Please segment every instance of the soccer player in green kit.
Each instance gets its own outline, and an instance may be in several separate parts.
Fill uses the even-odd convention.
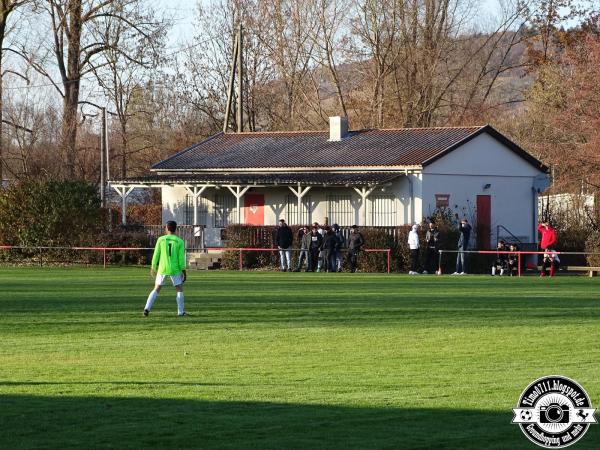
[[[177,224],[173,221],[168,221],[166,225],[166,234],[162,236],[157,240],[152,260],[151,271],[152,278],[155,276],[155,286],[149,295],[143,313],[147,317],[156,299],[167,276],[169,276],[173,285],[177,291],[176,296],[178,316],[184,316],[189,315],[185,312],[184,305],[184,296],[182,287],[187,278],[186,269],[185,243],[181,238],[175,235]]]

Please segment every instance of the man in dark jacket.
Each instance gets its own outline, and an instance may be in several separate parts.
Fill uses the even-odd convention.
[[[309,256],[307,272],[314,272],[318,265],[319,258],[319,254],[321,250],[323,238],[319,232],[317,227],[313,226],[313,227],[309,235],[310,242],[309,251]]]
[[[286,223],[284,219],[280,219],[279,226],[277,230],[276,239],[276,244],[280,252],[280,257],[281,271],[291,270],[291,255],[292,253],[291,248],[293,240],[293,235],[290,227]]]
[[[332,265],[332,261],[335,257],[335,249],[337,245],[337,238],[335,233],[332,228],[327,227],[325,234],[323,238],[322,246],[323,256],[323,269],[328,272],[332,272],[336,271],[335,265],[336,264]]]
[[[363,236],[359,231],[357,226],[353,225],[350,230],[350,235],[348,241],[348,250],[347,259],[349,263],[351,272],[356,272],[357,268],[357,261],[358,255],[362,248],[365,242]]]
[[[436,264],[438,257],[439,242],[440,234],[438,229],[434,222],[429,222],[429,227],[426,233],[426,267],[423,272],[424,274],[437,272]]]
[[[458,250],[457,258],[456,263],[456,272],[452,275],[466,275],[466,256],[465,252],[468,248],[470,237],[472,227],[471,226],[466,219],[461,219],[458,230],[459,231]]]
[[[338,224],[334,224],[332,227],[336,237],[335,248],[330,260],[330,267],[334,267],[333,271],[341,272],[342,270],[343,261],[342,250],[345,246],[346,240]]]

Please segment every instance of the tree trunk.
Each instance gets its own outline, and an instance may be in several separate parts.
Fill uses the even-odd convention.
[[[79,99],[80,83],[81,72],[80,67],[82,20],[82,5],[81,0],[71,0],[69,4],[68,60],[67,63],[67,75],[63,82],[65,90],[65,95],[63,103],[63,118],[62,145],[64,161],[66,168],[66,176],[71,179],[75,178],[76,157],[77,121],[77,111]]]
[[[3,45],[6,29],[6,22],[9,12],[9,10],[3,2],[0,3],[0,11],[0,190],[3,186],[4,164],[4,139],[3,131],[4,133],[3,120],[3,75],[2,77],[3,69]]]

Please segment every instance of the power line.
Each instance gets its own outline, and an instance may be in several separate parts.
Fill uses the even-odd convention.
[[[174,51],[166,54],[165,57],[168,58],[187,50],[197,47],[201,45],[212,41],[216,39],[216,37],[211,37],[193,44],[189,45],[177,46],[167,48],[165,50],[178,49]],[[5,90],[10,90],[29,89],[33,88],[54,87],[58,85],[62,87],[65,83],[62,82],[54,83],[49,82],[47,83],[33,85],[15,86],[10,86],[2,88]],[[76,80],[71,80],[66,82],[67,84],[76,82],[77,81],[91,81],[97,79],[94,77],[83,77]]]

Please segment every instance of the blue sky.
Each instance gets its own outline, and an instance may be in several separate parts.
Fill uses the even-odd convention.
[[[169,47],[175,47],[183,44],[190,40],[194,34],[194,29],[193,24],[195,19],[196,9],[199,1],[208,4],[208,0],[148,0],[158,8],[168,13],[173,19],[174,25],[169,37]],[[497,10],[501,0],[479,0],[481,5],[480,11],[484,11],[488,14],[493,14],[493,11]]]

